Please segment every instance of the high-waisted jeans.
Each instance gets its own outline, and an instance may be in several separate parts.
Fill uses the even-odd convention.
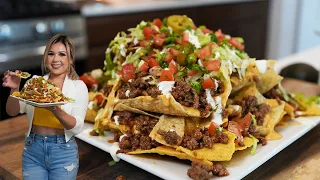
[[[29,136],[25,139],[25,147],[22,156],[22,171],[23,179],[28,180],[75,180],[76,178],[79,167],[78,152],[78,147],[76,143],[74,136],[66,143],[64,135],[51,135],[45,136],[36,134],[31,132]]]

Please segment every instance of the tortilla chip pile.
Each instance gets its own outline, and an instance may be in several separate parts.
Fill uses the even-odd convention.
[[[108,76],[113,86],[107,97],[105,106],[95,115],[94,128],[91,135],[102,135],[107,130],[114,132],[114,141],[119,142],[119,149],[117,153],[137,154],[152,153],[171,156],[196,162],[194,166],[204,165],[205,174],[212,171],[214,175],[223,176],[228,174],[225,168],[217,168],[221,166],[216,162],[232,160],[233,153],[251,147],[253,155],[258,142],[265,146],[268,140],[281,139],[281,134],[275,131],[275,127],[284,119],[290,119],[302,115],[320,115],[319,108],[312,102],[306,102],[303,98],[297,99],[295,95],[287,93],[281,86],[280,82],[283,78],[274,71],[275,60],[257,60],[248,56],[244,49],[245,48],[243,39],[225,34],[220,30],[214,31],[202,26],[196,26],[188,16],[173,15],[163,19],[155,19],[151,22],[142,21],[134,28],[128,29],[128,33],[120,32],[110,44],[106,52],[104,75]],[[187,174],[192,178],[197,178],[192,168]]]
[[[67,102],[72,101],[72,99],[64,96],[59,88],[54,84],[46,80],[42,77],[41,76],[39,77],[35,77],[28,80],[25,85],[23,89],[19,92],[14,92],[12,95],[23,99],[39,103],[50,103],[63,102]]]

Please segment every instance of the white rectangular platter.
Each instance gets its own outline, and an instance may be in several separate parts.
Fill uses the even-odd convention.
[[[264,146],[259,145],[254,156],[250,155],[250,148],[246,150],[237,152],[234,154],[231,161],[224,163],[225,166],[228,170],[230,175],[225,177],[215,178],[221,180],[229,180],[240,179],[244,177],[281,151],[320,123],[320,117],[301,117],[294,120],[290,121],[288,126],[280,126],[275,129],[283,136],[281,140],[268,141],[268,145]],[[191,162],[189,165],[180,161],[173,157],[171,158],[153,158],[149,156],[148,157],[128,155],[124,154],[117,154],[119,158],[128,162],[157,176],[164,179],[181,180],[190,179],[187,175],[187,171],[191,166]],[[91,136],[89,134],[94,125],[87,123],[84,124],[83,131],[76,137],[98,148],[110,153],[116,146],[107,141],[113,139],[113,134],[109,132],[106,132],[105,137]]]
[[[63,105],[69,103],[73,103],[71,102],[63,102],[47,103],[39,103],[27,100],[17,97],[11,95],[9,96],[19,100],[20,101],[22,101],[26,103],[27,104],[31,105],[35,107],[45,107],[58,106]]]

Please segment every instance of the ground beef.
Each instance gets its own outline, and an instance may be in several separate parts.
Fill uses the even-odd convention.
[[[264,103],[260,104],[258,104],[257,99],[255,96],[247,96],[247,97],[242,100],[244,101],[238,102],[235,103],[239,105],[242,107],[242,117],[243,117],[248,113],[250,112],[251,114],[255,115],[256,120],[258,125],[263,125],[264,119],[266,115],[270,110],[270,106]]]
[[[113,87],[112,85],[107,85],[103,86],[100,90],[100,92],[104,94],[104,96],[106,96],[107,97],[110,93]]]
[[[117,151],[117,153],[129,153],[127,152],[138,150],[136,149],[148,150],[153,148],[159,146],[159,143],[154,142],[149,136],[147,136],[139,134],[134,134],[130,132],[126,133],[126,136],[123,137],[119,143],[120,150]]]
[[[211,177],[210,172],[212,168],[209,166],[207,166],[195,161],[193,161],[190,169],[188,169],[187,174],[191,179],[196,180],[209,180]]]
[[[122,175],[121,175],[117,177],[116,180],[126,180],[126,177]]]
[[[98,134],[95,130],[92,130],[92,132],[91,130],[89,134],[92,136],[99,136],[99,132]]]
[[[220,164],[218,163],[213,164],[213,166],[210,166],[204,165],[199,162],[194,161],[192,162],[192,166],[190,169],[189,168],[187,173],[189,177],[195,180],[208,180],[214,175],[222,177],[220,176],[225,176],[229,175],[229,174],[226,168]],[[211,172],[212,174],[209,173]]]
[[[217,132],[213,135],[211,136],[209,133],[208,128],[201,129],[199,128],[192,131],[186,132],[185,133],[184,137],[183,137],[181,146],[182,146],[188,149],[193,150],[201,148],[212,148],[214,143],[220,143],[227,144],[229,139],[228,140],[228,136],[225,133],[221,132]]]
[[[264,94],[265,97],[273,99],[282,99],[282,98],[281,94],[277,91],[278,87],[278,85],[277,85]]]
[[[263,146],[267,144],[267,140],[258,132],[253,124],[250,124],[249,128],[248,128],[243,131],[242,132],[242,136],[245,137],[249,137],[249,133],[250,134],[255,137],[255,138],[259,140],[259,144],[260,142]]]
[[[201,117],[207,117],[210,113],[210,112],[212,109],[211,105],[207,103],[206,97],[207,98],[205,91],[206,90],[201,90],[201,92],[199,94],[199,108],[198,108],[200,112]]]
[[[177,134],[175,131],[171,131],[173,132],[169,131],[167,132],[162,130],[158,130],[157,133],[158,134],[162,136],[163,136],[165,142],[170,145],[179,145],[181,144],[181,140],[182,140],[180,136],[178,135]]]
[[[174,87],[171,93],[175,100],[181,104],[188,107],[192,107],[196,109],[198,109],[199,105],[199,97],[195,90],[187,83],[182,79],[177,79]]]
[[[214,143],[218,143],[227,144],[229,139],[228,138],[227,134],[226,134],[222,132],[218,131],[219,132],[215,132],[214,137],[213,135],[212,139]]]
[[[122,125],[123,125],[127,126],[131,128],[133,127],[135,122],[134,119],[134,114],[130,112],[126,111],[115,111],[113,115],[113,119],[115,116],[119,116],[118,119],[119,124]]]
[[[151,96],[155,98],[156,97],[159,95],[161,95],[161,91],[158,90],[157,86],[153,85],[150,85],[148,82],[154,79],[151,76],[149,79],[145,79],[143,78],[149,74],[146,72],[139,72],[135,74],[135,79],[132,79],[131,82],[125,83],[124,82],[122,86],[118,91],[120,100],[121,99],[134,98],[140,96]],[[125,93],[128,91],[130,93]]]
[[[139,115],[135,117],[136,130],[140,132],[142,134],[148,136],[152,130],[159,120],[156,118],[149,116],[141,115]]]
[[[228,176],[229,174],[227,170],[224,166],[219,163],[215,163],[214,165],[213,163],[212,171],[213,175],[215,175],[220,177],[224,176]]]

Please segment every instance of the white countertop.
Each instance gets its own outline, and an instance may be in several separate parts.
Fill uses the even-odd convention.
[[[148,11],[162,10],[192,7],[209,5],[222,4],[236,3],[254,1],[258,0],[104,0],[110,3],[96,3],[84,5],[81,10],[82,15],[86,17],[92,17],[108,15],[112,15],[128,13],[132,13]]]

